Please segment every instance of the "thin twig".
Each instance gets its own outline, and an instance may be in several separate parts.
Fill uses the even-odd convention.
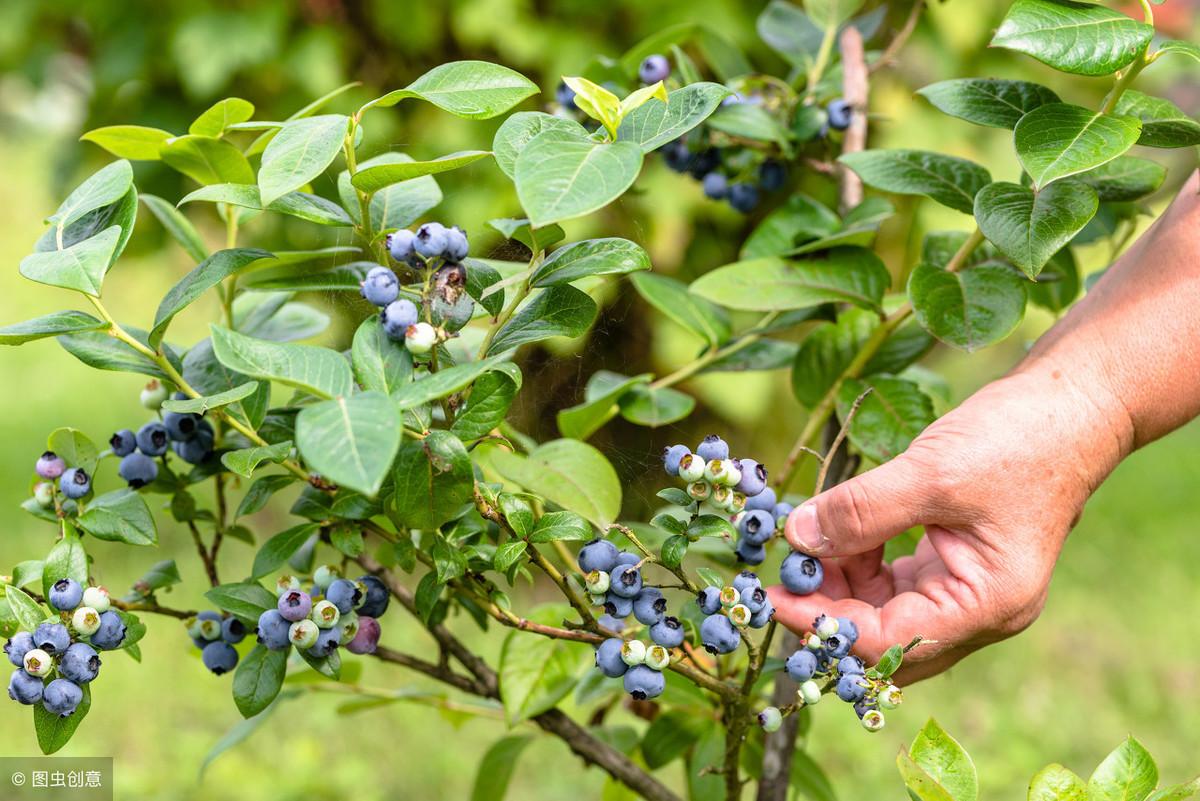
[[[867,135],[867,114],[869,103],[868,73],[861,33],[851,24],[840,35],[843,76],[843,98],[853,111],[850,124],[843,137],[842,144],[843,155],[862,151],[865,147]],[[839,203],[842,215],[861,203],[863,198],[863,184],[857,174],[843,163],[839,175]]]
[[[907,17],[904,24],[896,34],[880,56],[869,68],[869,72],[873,73],[878,70],[892,66],[896,61],[900,50],[905,46],[915,29],[924,6],[924,0],[916,0]]]
[[[820,467],[813,491],[814,496],[820,494],[824,485],[830,466],[839,448],[846,437],[854,417],[868,395],[873,391],[873,387],[869,387],[857,396],[848,412]]]

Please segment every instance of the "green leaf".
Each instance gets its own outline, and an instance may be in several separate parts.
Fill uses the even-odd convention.
[[[285,194],[264,207],[262,203],[259,187],[253,184],[220,183],[202,187],[190,193],[179,201],[179,205],[199,201],[224,203],[245,208],[277,212],[318,224],[337,227],[350,226],[355,222],[342,207],[331,201],[317,195],[296,191]]]
[[[687,761],[687,781],[689,801],[724,801],[726,795],[720,770],[723,763],[724,753],[724,732],[721,727],[712,725],[694,745]],[[793,759],[804,752],[797,750],[793,755]],[[784,0],[778,0],[782,5]]]
[[[710,723],[704,719],[687,710],[671,710],[657,716],[647,729],[641,740],[640,749],[648,767],[652,770],[657,770],[683,755],[702,735]]]
[[[1081,287],[1079,268],[1071,249],[1067,246],[1053,256],[1039,275],[1035,283],[1028,287],[1030,301],[1053,312],[1059,312],[1071,305],[1079,295]]]
[[[0,345],[18,345],[31,341],[60,335],[94,330],[106,327],[106,323],[82,312],[67,310],[53,313],[12,325],[0,327]]]
[[[391,395],[392,399],[398,408],[402,410],[413,408],[452,394],[466,388],[479,376],[486,372],[504,369],[504,365],[509,364],[502,355],[474,362],[470,362],[450,367],[411,383]]]
[[[801,344],[792,367],[791,380],[793,392],[798,400],[809,409],[815,407],[838,380],[867,340],[879,325],[879,315],[860,309],[851,308],[841,313],[835,322],[824,322],[815,326]]]
[[[1014,130],[1014,140],[1018,158],[1033,181],[1035,190],[1062,178],[1077,174],[1099,166],[1123,154],[1138,140],[1141,124],[1135,117],[1106,115],[1078,106],[1062,103],[1051,103],[1037,108],[1022,117]]]
[[[341,150],[347,134],[349,119],[343,115],[320,115],[286,122],[264,151],[257,181],[262,203],[269,205],[277,199],[302,187],[324,172]],[[252,179],[248,181],[231,181],[235,183],[255,183]]]
[[[1187,115],[1175,104],[1165,99],[1151,96],[1132,90],[1126,90],[1118,101],[1113,113],[1134,117],[1142,121],[1141,132],[1136,144],[1153,147],[1166,148],[1186,147],[1200,144],[1200,123]]]
[[[1087,801],[1088,797],[1086,784],[1073,772],[1059,764],[1051,764],[1039,771],[1031,780],[1026,801]]]
[[[119,158],[135,160],[159,160],[161,147],[175,135],[162,129],[133,125],[115,125],[98,128],[87,132],[80,137],[80,141],[90,141]]]
[[[817,762],[806,751],[798,750],[792,754],[792,764],[789,778],[791,786],[798,789],[801,795],[815,801],[836,801],[836,795],[829,779],[825,772]]]
[[[292,442],[288,440],[276,444],[265,446],[260,446],[224,452],[221,456],[221,463],[233,473],[248,478],[252,476],[254,470],[264,462],[281,463],[287,458],[291,451]]]
[[[502,647],[499,666],[500,692],[507,721],[512,725],[552,708],[573,689],[587,661],[591,661],[591,649],[578,644],[547,638],[531,637],[514,630],[506,637]],[[570,611],[561,607],[542,608],[531,617],[558,625]]]
[[[585,388],[584,403],[558,411],[556,420],[559,431],[566,437],[584,440],[619,413],[618,400],[635,385],[649,382],[653,376],[649,373],[631,377],[601,370],[596,372],[589,378]]]
[[[872,251],[861,248],[838,248],[811,260],[792,261],[771,257],[738,262],[718,268],[700,277],[689,287],[692,293],[730,308],[754,311],[782,311],[805,308],[828,302],[847,302],[867,308],[878,309],[892,278],[882,262]]]
[[[353,392],[353,380],[349,364],[342,356],[328,349],[312,346],[276,343],[245,336],[214,323],[211,327],[213,350],[217,358],[226,368],[253,378],[277,381],[325,398],[347,397]]]
[[[76,187],[60,205],[54,214],[46,219],[47,224],[53,226],[58,236],[73,223],[82,219],[89,213],[116,203],[124,197],[133,185],[133,177],[132,168],[128,161],[121,160],[112,163],[99,170]]]
[[[412,357],[404,347],[387,336],[377,315],[372,315],[361,324],[355,333],[351,350],[354,377],[364,389],[389,394],[409,384],[413,373]]]
[[[170,203],[155,195],[141,194],[139,198],[167,231],[194,261],[201,262],[209,256],[202,239],[190,221]]]
[[[334,99],[348,91],[360,86],[362,82],[354,81],[343,85],[336,88],[309,103],[288,117],[286,121],[294,120],[310,116],[326,106]],[[246,155],[251,156],[261,153],[277,132],[279,128],[273,127],[261,135],[246,149]]]
[[[709,117],[706,124],[713,129],[735,137],[774,143],[785,149],[790,145],[790,133],[774,115],[761,106],[742,103],[735,103],[721,108]]]
[[[493,558],[493,566],[495,570],[505,573],[517,562],[527,549],[528,543],[523,540],[513,540],[502,545],[497,548]]]
[[[71,467],[80,467],[90,474],[94,475],[96,470],[99,457],[99,451],[97,447],[87,436],[77,429],[66,427],[55,429],[47,438],[47,449],[54,452],[64,459],[67,465]]]
[[[876,462],[884,462],[902,453],[916,436],[935,419],[932,402],[912,381],[886,376],[878,376],[867,379],[846,379],[838,391],[837,408],[839,419],[845,420],[853,403],[868,387],[872,390],[863,401],[849,427],[849,439],[858,450]]]
[[[736,532],[727,518],[712,514],[702,514],[689,524],[687,530],[688,536],[693,539],[706,538],[736,538]]]
[[[485,119],[497,116],[538,91],[537,86],[520,74],[508,68],[488,62],[467,60],[443,64],[429,71],[403,89],[393,91],[367,104],[360,112],[372,107],[389,107],[407,98],[420,98],[452,114],[471,119]]]
[[[239,662],[233,678],[233,695],[236,706],[244,718],[252,718],[267,708],[279,693],[286,671],[288,650],[269,650],[259,643]]]
[[[1013,130],[1023,115],[1043,105],[1060,102],[1060,98],[1049,88],[1028,81],[976,78],[941,81],[924,87],[917,92],[943,113],[979,125]]]
[[[914,150],[866,150],[840,156],[839,161],[849,167],[869,186],[892,193],[924,195],[948,207],[968,214],[972,213],[975,194],[992,180],[986,169],[968,160],[936,153]]]
[[[72,578],[82,586],[87,586],[89,571],[88,558],[78,534],[72,525],[66,524],[63,536],[53,547],[42,564],[41,579],[43,597],[48,597],[55,582],[64,578]]]
[[[197,391],[208,397],[216,396],[242,386],[250,381],[249,377],[229,369],[219,362],[214,353],[211,339],[206,338],[195,344],[188,352],[183,361],[182,372],[185,380]],[[270,383],[260,381],[256,393],[226,406],[226,412],[249,424],[253,428],[259,428],[265,416],[270,394]]]
[[[156,525],[145,499],[135,491],[128,489],[121,489],[98,496],[88,504],[86,510],[78,517],[78,525],[92,536],[102,540],[122,542],[133,545],[154,545],[158,542]]]
[[[850,19],[863,5],[863,0],[805,0],[802,5],[815,24],[822,28],[835,28]]]
[[[458,411],[450,429],[459,439],[468,442],[476,440],[486,436],[504,420],[517,392],[517,385],[507,374],[500,372],[489,372],[480,376],[473,384],[466,401],[466,406]]]
[[[264,250],[249,248],[235,248],[217,252],[196,267],[171,288],[159,306],[155,316],[154,325],[150,333],[150,345],[155,347],[162,341],[173,317],[193,302],[209,289],[219,284],[226,278],[237,273],[256,261],[272,258],[272,254]]]
[[[441,202],[443,195],[434,177],[427,175],[387,187],[375,193],[370,202],[370,213],[372,225],[376,230],[387,231],[407,227]],[[338,191],[342,204],[356,223],[360,220],[360,205],[348,172],[344,171],[338,176]],[[410,163],[414,159],[402,153],[387,152],[358,164],[360,170],[391,164]]]
[[[998,182],[989,185],[979,192],[976,200],[975,215],[980,229],[990,242],[1031,278],[1036,277],[1047,261],[1079,232],[1096,213],[1099,201],[1094,190],[1079,181],[1059,181],[1037,192],[1017,184]]]
[[[780,369],[789,366],[797,355],[799,347],[796,343],[769,339],[761,339],[712,362],[700,372],[704,373],[760,371]]]
[[[572,104],[604,127],[610,139],[614,139],[621,120],[621,102],[618,96],[607,88],[583,77],[565,76],[562,81],[575,93]]]
[[[360,170],[352,178],[352,185],[362,191],[373,193],[392,185],[423,176],[441,173],[461,168],[491,155],[489,151],[462,151],[449,154],[430,161],[411,161],[377,165]]]
[[[1153,26],[1139,22],[1104,6],[1063,0],[1015,0],[990,44],[1023,53],[1063,72],[1094,76],[1109,75],[1127,66],[1144,51],[1154,34]]]
[[[159,366],[125,343],[115,340],[106,333],[93,331],[61,335],[56,339],[66,351],[87,365],[98,369],[145,374],[165,381],[170,379]]]
[[[42,560],[26,560],[15,565],[12,570],[11,579],[11,585],[18,587],[24,587],[35,583],[43,587],[43,595],[48,594],[48,588],[42,584],[43,580],[45,564]],[[0,615],[7,620],[11,615],[11,606],[8,614]]]
[[[1154,55],[1156,59],[1160,55],[1174,53],[1189,57],[1200,62],[1200,46],[1192,42],[1183,40],[1163,40]]]
[[[671,277],[648,272],[631,275],[632,284],[644,300],[674,322],[693,332],[712,345],[718,345],[728,340],[732,332],[728,314],[723,308],[690,292],[688,286]]]
[[[534,287],[547,287],[563,284],[590,276],[624,274],[651,270],[650,256],[638,245],[622,238],[603,238],[579,241],[556,250],[537,266],[529,280]]]
[[[530,543],[538,544],[559,541],[579,541],[591,539],[593,535],[592,530],[585,519],[576,513],[568,511],[548,512],[542,515],[528,539]]]
[[[663,542],[660,552],[660,557],[664,566],[671,568],[675,568],[679,566],[687,552],[689,545],[689,541],[687,537],[683,535],[676,534],[669,537]]]
[[[667,387],[659,388],[637,385],[621,398],[619,403],[621,416],[635,424],[653,428],[659,427],[679,421],[691,414],[695,406],[695,399],[689,395]]]
[[[846,245],[868,246],[872,243],[881,224],[894,214],[894,207],[884,198],[867,198],[858,206],[848,212],[842,225],[832,233],[790,249],[781,255],[793,256],[806,254]]]
[[[229,390],[214,395],[180,400],[170,399],[163,402],[162,407],[165,411],[183,413],[203,414],[210,410],[222,407],[241,400],[255,393],[259,387],[258,382],[250,381],[239,385]]]
[[[515,166],[520,154],[531,140],[544,131],[553,130],[567,138],[575,138],[581,141],[588,141],[589,135],[586,129],[573,120],[566,119],[541,112],[518,112],[507,118],[496,131],[492,145],[493,153],[498,167],[511,179],[515,177]]]
[[[471,794],[471,801],[503,801],[518,759],[523,751],[535,739],[530,735],[511,735],[497,740],[487,751],[480,760]]]
[[[255,625],[263,612],[277,608],[277,596],[256,582],[248,581],[219,585],[206,591],[204,596],[219,608],[234,615],[244,622]]]
[[[296,479],[289,475],[268,475],[255,480],[241,501],[237,510],[236,517],[241,517],[252,514],[262,509],[270,499],[273,494],[293,483]]]
[[[169,166],[201,184],[229,183],[248,184],[255,182],[254,171],[245,155],[228,141],[203,136],[185,135],[169,140],[160,150],[161,159]]]
[[[1126,202],[1136,200],[1154,192],[1161,186],[1166,176],[1166,168],[1151,160],[1128,156],[1122,156],[1096,168],[1077,176],[1078,180],[1092,187],[1101,202]]]
[[[266,541],[256,554],[251,573],[251,578],[259,578],[272,572],[284,564],[311,536],[319,531],[319,525],[315,523],[304,523],[277,533]]]
[[[505,478],[563,508],[580,514],[600,529],[605,529],[619,516],[621,501],[621,484],[613,467],[601,453],[591,446],[574,439],[559,439],[537,446],[527,455],[496,451],[490,458],[496,470]]]
[[[1106,757],[1096,769],[1088,781],[1087,790],[1088,801],[1140,801],[1156,788],[1158,781],[1158,769],[1151,755],[1136,739],[1130,737]]]
[[[918,734],[910,748],[909,754],[915,763],[947,791],[955,801],[976,801],[978,797],[978,780],[975,767],[970,757],[960,744],[940,727],[936,720],[930,719]]]
[[[245,741],[267,721],[277,705],[274,701],[260,713],[250,718],[239,721],[230,728],[213,746],[204,757],[198,772],[198,780],[202,781],[208,767],[223,753]],[[276,699],[281,701],[298,695],[302,690],[294,689],[282,694]]]
[[[422,440],[407,440],[403,442],[395,459],[393,474],[395,489],[391,502],[398,523],[408,527],[429,530],[435,529],[452,518],[471,500],[474,486],[474,479],[471,461],[461,441],[449,431],[433,430]]]
[[[496,504],[501,514],[517,537],[524,539],[528,537],[534,527],[534,520],[532,508],[527,500],[511,493],[501,493],[497,496]]]
[[[1200,777],[1188,782],[1160,789],[1147,797],[1146,801],[1185,801],[1200,793]]]
[[[911,798],[915,801],[958,801],[921,767],[911,757],[906,751],[901,750],[897,756],[896,762],[898,770]]]
[[[11,585],[5,588],[5,597],[9,604],[11,610],[22,630],[32,631],[47,618],[47,611],[17,586]]]
[[[567,284],[548,287],[526,305],[498,331],[488,350],[489,355],[501,354],[522,345],[557,336],[578,337],[589,329],[598,311],[596,304],[588,294]]]
[[[250,120],[253,116],[255,109],[253,104],[241,98],[232,97],[220,100],[206,110],[193,121],[188,129],[188,133],[199,136],[220,137],[230,126]]]
[[[90,684],[84,684],[82,688],[82,699],[74,712],[65,718],[46,710],[42,704],[37,704],[33,710],[35,733],[42,753],[48,755],[56,752],[66,745],[90,710],[91,702]]]
[[[580,140],[561,131],[551,130],[542,132],[529,141],[518,157],[514,169],[514,179],[519,199],[533,225],[540,226],[585,215],[605,206],[622,195],[633,183],[642,167],[642,150],[632,142],[599,143]]]
[[[909,276],[908,293],[918,320],[926,330],[945,343],[970,352],[1003,339],[1014,331],[1024,316],[1026,300],[1026,282],[1005,263],[987,262],[969,266],[954,274],[927,263],[920,263]]]
[[[367,391],[348,397],[343,397],[306,407],[299,413],[296,423],[296,444],[307,465],[338,485],[348,487],[371,497],[377,494],[387,474],[400,443],[402,422],[398,411],[387,395],[377,391]]]
[[[841,227],[841,221],[835,213],[819,202],[802,194],[794,194],[784,205],[768,214],[749,236],[740,251],[740,257],[745,260],[769,256],[782,256],[795,248],[797,242],[806,242],[834,234]]]
[[[670,92],[666,103],[647,103],[625,116],[618,130],[617,139],[634,143],[640,146],[643,153],[648,153],[682,136],[711,116],[723,99],[733,94],[728,88],[716,83],[702,82],[688,85]]]
[[[62,249],[44,251],[31,254],[22,259],[18,269],[22,276],[39,283],[82,292],[95,297],[100,297],[102,282],[116,252],[122,236],[122,227],[111,226],[98,234]]]

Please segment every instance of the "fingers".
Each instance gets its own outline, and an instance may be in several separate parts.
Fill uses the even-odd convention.
[[[793,510],[787,520],[785,536],[793,548],[820,557],[843,557],[866,553],[881,546],[889,539],[922,522],[921,515],[927,507],[928,483],[922,481],[912,461],[901,456],[816,496]]]

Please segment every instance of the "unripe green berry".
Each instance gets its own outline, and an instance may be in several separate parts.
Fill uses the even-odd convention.
[[[611,585],[610,575],[605,571],[594,570],[587,574],[585,578],[585,582],[588,592],[594,594],[602,594],[606,593]]]
[[[729,609],[728,616],[733,623],[738,626],[745,626],[749,624],[752,614],[746,605],[739,603]]]
[[[781,727],[783,718],[782,714],[778,708],[770,706],[762,710],[758,716],[758,721],[763,730],[769,733],[777,731]]]
[[[334,565],[325,564],[317,567],[313,574],[313,582],[322,589],[326,588],[335,580],[341,577],[341,571]]]
[[[98,586],[93,587],[87,587],[84,591],[82,598],[83,605],[93,608],[99,613],[102,614],[110,609],[111,603],[109,592],[104,587]]]
[[[646,655],[646,646],[641,641],[635,640],[625,641],[621,649],[621,657],[624,662],[631,667],[640,664],[644,663]]]
[[[315,644],[320,630],[316,624],[311,619],[305,619],[292,623],[289,629],[289,639],[292,645],[300,649],[306,649]]]
[[[719,595],[720,603],[725,609],[729,609],[736,605],[740,602],[740,592],[735,588],[731,586],[727,586],[722,588]]]
[[[731,493],[730,498],[726,505],[725,510],[734,515],[738,515],[742,513],[745,507],[747,500],[745,495],[736,491]]]
[[[712,489],[711,485],[706,481],[702,480],[697,480],[689,484],[687,488],[687,492],[692,499],[696,501],[705,501],[711,496]]]
[[[359,619],[356,613],[352,612],[345,615],[340,616],[337,626],[342,632],[339,638],[339,645],[347,645],[357,635],[359,628]]]
[[[405,347],[413,356],[422,356],[430,353],[437,341],[438,337],[436,329],[431,325],[425,322],[418,322],[408,327],[405,336]]]
[[[696,482],[703,478],[705,469],[705,461],[694,454],[689,453],[683,456],[681,460],[678,474],[681,480],[688,482]]]
[[[39,648],[34,648],[27,652],[23,659],[24,668],[25,672],[32,676],[41,678],[49,674],[52,670],[54,665],[52,657],[45,651]]]
[[[713,459],[705,464],[703,475],[704,479],[713,484],[721,486],[726,486],[726,460]]]
[[[331,628],[337,624],[340,618],[340,614],[336,605],[326,599],[318,602],[313,606],[310,617],[317,626],[322,629],[327,629]]]
[[[731,459],[724,459],[722,465],[722,477],[720,483],[731,488],[740,482],[742,475],[737,463]]]
[[[53,505],[54,497],[54,485],[48,482],[39,482],[34,489],[34,498],[36,503],[43,508],[48,508]]]
[[[89,636],[97,631],[100,626],[100,613],[94,608],[87,606],[80,606],[75,609],[72,615],[71,626],[81,636]]]
[[[734,513],[730,520],[731,525],[736,529],[738,529],[741,521],[745,515],[744,507],[743,510],[739,510],[738,512]],[[744,505],[745,496],[742,496]]]
[[[725,509],[732,495],[732,491],[727,486],[719,485],[713,485],[711,491],[711,495],[708,502],[713,506],[719,509]]]
[[[800,684],[797,692],[798,698],[804,705],[816,705],[821,699],[821,692],[820,688],[816,682],[811,679]]]
[[[878,710],[868,710],[861,720],[861,723],[864,729],[871,732],[876,732],[881,730],[885,725],[885,718],[882,712]]]
[[[821,638],[815,634],[809,633],[804,636],[803,641],[804,647],[812,651],[819,651],[823,646]]]
[[[607,597],[606,593],[589,593],[589,598],[592,605],[596,607],[604,607],[607,601]]]
[[[167,399],[168,395],[166,388],[157,380],[153,379],[145,385],[140,394],[140,403],[146,408],[153,411],[159,410],[163,402]]]
[[[669,650],[662,646],[655,644],[646,649],[644,664],[655,670],[661,671],[666,669],[670,664],[671,659]]]
[[[894,685],[889,684],[883,690],[879,692],[877,699],[880,707],[885,710],[891,710],[897,708],[902,702],[902,692],[900,688]]]
[[[205,640],[212,641],[219,639],[221,635],[221,622],[211,619],[198,620],[197,629],[200,638]]]
[[[276,581],[275,590],[277,596],[280,597],[290,591],[301,589],[301,582],[297,577],[285,574],[278,577]]]
[[[815,622],[815,633],[823,640],[827,639],[838,633],[839,625],[837,618],[829,615],[821,615]]]

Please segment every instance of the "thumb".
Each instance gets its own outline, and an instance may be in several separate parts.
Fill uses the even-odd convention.
[[[928,507],[929,483],[920,479],[918,468],[902,455],[882,465],[813,497],[793,510],[786,522],[785,537],[793,548],[809,554],[824,557],[846,557],[868,552],[908,529],[923,522],[921,515]]]

